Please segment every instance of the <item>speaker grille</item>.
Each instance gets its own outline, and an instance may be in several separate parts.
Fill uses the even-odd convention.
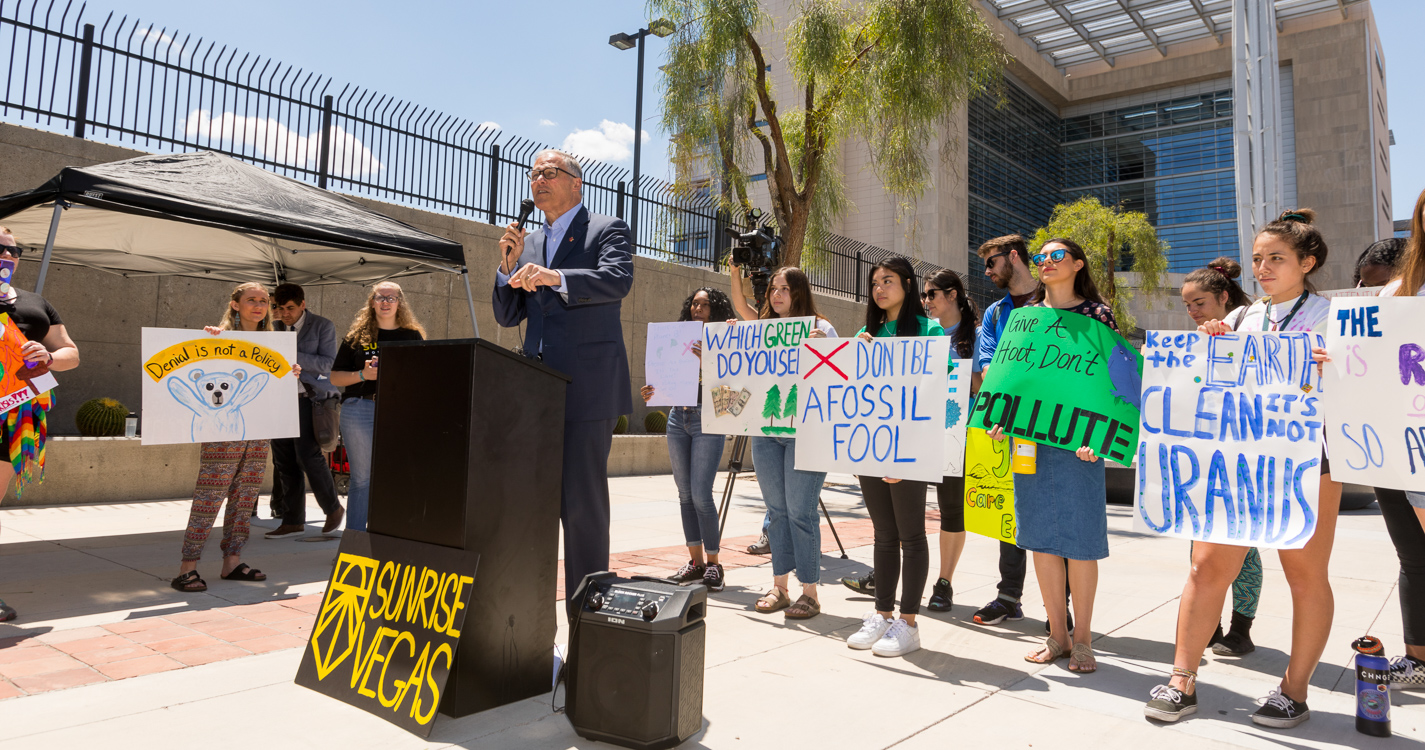
[[[677,635],[672,633],[656,634],[621,629],[585,620],[578,632],[579,646],[573,722],[589,730],[624,737],[639,742],[647,742],[672,735],[672,679]],[[699,659],[697,680],[701,683],[701,659]],[[701,689],[696,692],[700,704]],[[701,720],[700,705],[697,719]]]
[[[701,621],[682,631],[680,640],[678,709],[677,724],[677,737],[682,738],[689,737],[701,729],[705,652],[706,626]]]

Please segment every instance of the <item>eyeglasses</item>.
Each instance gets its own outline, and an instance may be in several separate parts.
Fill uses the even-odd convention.
[[[1041,266],[1046,262],[1046,258],[1050,262],[1057,264],[1064,260],[1068,253],[1066,249],[1060,248],[1047,253],[1038,253],[1031,257],[1031,261],[1037,266]]]
[[[559,167],[547,167],[542,169],[533,169],[529,172],[528,176],[531,183],[535,182],[542,178],[547,181],[552,181],[560,173],[564,173],[575,179],[579,179],[575,174]]]
[[[934,299],[936,294],[939,293],[948,297],[948,290],[933,288],[928,292],[923,292],[919,295],[922,301],[930,301]]]
[[[379,304],[396,304],[400,301],[400,297],[396,296],[383,295],[379,295],[374,298],[375,302]]]

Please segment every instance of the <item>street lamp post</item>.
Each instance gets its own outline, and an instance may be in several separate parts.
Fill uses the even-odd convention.
[[[636,108],[634,130],[633,176],[631,189],[632,201],[630,216],[631,235],[635,253],[637,249],[639,226],[638,222],[640,201],[641,153],[645,49],[646,45],[644,41],[648,35],[666,37],[672,34],[677,27],[669,20],[660,18],[631,35],[622,33],[612,35],[609,39],[609,44],[619,50],[625,50],[637,47],[638,52],[636,86]]]

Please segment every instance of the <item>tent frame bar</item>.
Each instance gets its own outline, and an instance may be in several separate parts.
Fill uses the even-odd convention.
[[[464,281],[472,326],[473,336],[479,338],[478,322],[476,316],[476,310],[470,283],[468,267],[463,265],[460,272]]]
[[[56,200],[44,250],[42,256],[41,265],[34,291],[35,295],[42,295],[44,285],[57,235],[57,232],[63,209],[68,205],[61,200]]]

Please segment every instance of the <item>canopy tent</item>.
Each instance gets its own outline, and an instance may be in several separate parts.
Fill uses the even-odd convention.
[[[345,197],[212,152],[144,156],[90,167],[69,167],[38,188],[0,198],[0,221],[11,228],[24,249],[40,248],[35,239],[47,237],[36,291],[41,292],[50,262],[85,266],[129,278],[171,275],[224,280],[286,282],[306,285],[344,283],[371,284],[386,279],[432,272],[463,273],[474,327],[475,315],[462,246],[370,210]]]

